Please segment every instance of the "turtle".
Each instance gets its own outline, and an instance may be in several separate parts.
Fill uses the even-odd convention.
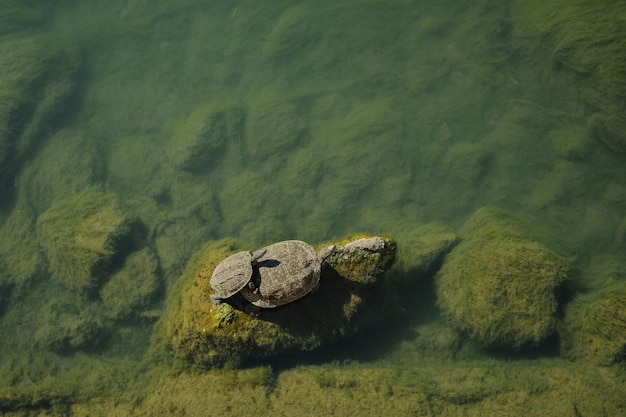
[[[317,253],[313,247],[305,242],[297,240],[288,240],[275,243],[266,247],[266,251],[257,261],[258,273],[253,277],[253,281],[257,281],[256,292],[251,288],[246,286],[240,290],[243,297],[251,303],[245,309],[250,314],[258,313],[261,308],[274,308],[287,304],[316,291],[319,286],[321,271],[321,263],[334,252],[334,245],[327,246]]]
[[[251,280],[253,273],[253,268],[257,263],[258,259],[266,253],[266,247],[256,251],[257,252],[245,251],[239,252],[228,257],[218,264],[214,270],[210,279],[210,284],[215,293],[210,296],[212,302],[216,305],[220,304],[223,300],[231,297],[246,287],[253,293],[258,291]]]

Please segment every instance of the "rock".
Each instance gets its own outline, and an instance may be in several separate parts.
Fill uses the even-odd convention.
[[[29,204],[23,200],[18,200],[17,204],[3,225],[0,229],[0,253],[3,257],[6,265],[6,270],[12,282],[17,286],[26,288],[35,281],[47,277],[47,262],[38,241],[34,225],[36,216]]]
[[[246,125],[248,142],[246,149],[253,161],[262,161],[266,163],[265,159],[275,157],[282,159],[291,151],[298,146],[302,146],[308,130],[305,123],[299,115],[296,105],[287,101],[278,101],[274,102],[260,102],[252,106]]]
[[[372,284],[376,283],[381,274],[388,268],[393,261],[395,254],[395,246],[393,251],[389,251],[389,240],[381,237],[353,237],[348,239],[348,243],[339,242],[333,254],[326,260],[328,264],[332,266],[337,273],[344,278],[359,284]]]
[[[102,154],[94,143],[78,130],[72,129],[63,129],[49,139],[45,145],[41,147],[36,157],[24,170],[19,179],[19,187],[18,198],[24,197],[37,214],[41,214],[51,206],[64,200],[69,196],[82,191],[101,182],[104,176],[104,164],[102,158]]]
[[[489,147],[483,144],[477,143],[461,143],[450,146],[445,155],[443,162],[444,169],[446,170],[446,175],[460,182],[470,185],[476,185],[489,172],[491,155]]]
[[[626,94],[626,86],[624,82],[624,56],[623,52],[626,47],[626,29],[623,23],[623,3],[611,3],[603,4],[587,2],[565,3],[559,13],[547,15],[542,8],[528,3],[528,7],[533,9],[521,14],[535,17],[532,21],[532,32],[541,36],[541,44],[546,50],[555,67],[559,68],[559,80],[575,80],[578,96],[585,102],[584,115],[591,115],[587,120],[589,133],[609,150],[623,155],[626,151],[626,114],[624,110],[624,98]],[[582,109],[580,115],[574,115],[574,120],[580,120],[583,113]],[[542,20],[541,24],[537,25],[538,20]]]
[[[436,276],[437,303],[445,316],[457,328],[482,345],[519,348],[525,345],[538,345],[555,331],[557,307],[556,289],[565,281],[568,266],[564,260],[539,243],[526,238],[513,219],[500,212],[481,208],[466,224],[461,232],[462,241],[445,259],[443,266]]]
[[[48,257],[51,275],[53,280],[72,290],[89,291],[101,284],[102,278],[108,274],[113,263],[121,257],[122,252],[129,243],[134,220],[121,209],[118,199],[115,195],[102,192],[98,187],[91,187],[53,206],[39,217],[37,224],[37,235]]]
[[[626,283],[620,282],[608,287],[603,290],[579,296],[567,305],[563,322],[559,329],[559,334],[561,338],[561,352],[564,357],[573,360],[585,360],[597,365],[607,366],[619,362],[624,362],[626,349]]]
[[[548,135],[552,149],[562,158],[572,161],[584,161],[590,156],[592,145],[591,139],[587,130],[579,126],[567,124],[567,126],[552,130]]]
[[[29,163],[25,164],[19,175],[15,179],[15,187],[10,187],[15,193],[15,204],[5,222],[0,229],[0,254],[4,255],[7,269],[14,282],[19,286],[27,286],[35,280],[47,279],[47,262],[39,244],[34,227],[38,216],[55,204],[60,203],[76,193],[92,186],[101,179],[103,165],[96,147],[76,130],[64,129],[53,136]]]
[[[66,106],[75,93],[81,65],[81,59],[76,51],[51,49],[48,42],[40,44],[31,37],[27,39],[7,40],[0,45],[0,132],[0,184],[15,174],[24,159],[28,157],[35,145],[51,131],[59,128],[67,111]]]
[[[393,268],[398,272],[394,274],[394,278],[403,284],[409,284],[414,283],[415,279],[423,277],[443,260],[443,258],[454,246],[458,241],[458,237],[449,227],[435,223],[430,223],[411,231],[399,241],[398,256]]]
[[[265,358],[292,351],[312,349],[358,332],[361,328],[379,323],[385,317],[392,299],[382,275],[393,263],[396,245],[393,239],[368,236],[359,236],[334,243],[338,251],[323,266],[319,290],[297,301],[276,309],[264,310],[258,318],[252,317],[224,303],[216,306],[210,301],[211,290],[209,280],[215,266],[228,256],[241,250],[232,240],[209,243],[191,258],[185,271],[169,294],[165,313],[156,326],[153,341],[153,350],[166,350],[187,364],[203,368],[222,365],[239,366],[248,360]]]
[[[100,291],[101,298],[106,309],[109,318],[119,320],[125,320],[133,316],[139,316],[151,302],[160,286],[158,271],[158,261],[152,250],[147,247],[130,255],[125,259],[123,267],[112,275],[110,279],[103,285]]]
[[[215,109],[209,106],[203,106],[194,111],[184,123],[180,126],[171,142],[172,145],[169,154],[174,165],[180,169],[194,173],[200,173],[206,171],[214,165],[227,143],[240,140],[243,127],[243,112],[238,108]]]
[[[39,328],[35,334],[35,342],[42,347],[58,353],[65,353],[94,346],[104,338],[108,332],[106,331],[104,322],[99,314],[89,314],[93,312],[82,312],[82,314],[70,313],[65,312],[48,318],[48,323]]]
[[[0,317],[4,311],[6,305],[6,301],[9,297],[11,293],[13,285],[12,285],[10,277],[8,273],[6,272],[7,270],[5,263],[3,261],[2,257],[0,257]]]

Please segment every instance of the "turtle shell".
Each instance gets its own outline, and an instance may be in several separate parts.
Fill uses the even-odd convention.
[[[210,285],[219,297],[224,298],[230,297],[246,287],[252,276],[253,269],[252,265],[254,257],[252,253],[248,251],[243,251],[230,256],[217,265],[214,270],[210,279]]]
[[[265,254],[258,259],[258,290],[256,294],[248,287],[242,289],[241,294],[253,305],[263,308],[274,308],[295,301],[318,288],[321,271],[321,264],[314,248],[303,241],[289,240],[276,243],[268,246]]]

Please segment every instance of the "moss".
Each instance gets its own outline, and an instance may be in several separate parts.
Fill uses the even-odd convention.
[[[103,180],[104,166],[102,155],[98,147],[90,137],[79,129],[63,129],[48,140],[45,145],[41,146],[36,156],[31,163],[25,166],[19,177],[18,199],[22,199],[33,208],[37,215],[41,214],[53,205],[57,204],[71,196],[97,184]]]
[[[243,152],[247,153],[252,161],[263,162],[264,166],[269,158],[275,158],[282,161],[293,152],[295,147],[304,147],[303,139],[306,135],[306,126],[299,116],[297,107],[294,103],[286,101],[254,103],[246,122],[246,134],[247,142]]]
[[[363,249],[359,242],[363,242],[367,247],[371,236],[365,235],[353,235],[338,242],[332,242],[336,247],[334,252],[326,261],[340,276],[357,283],[375,283],[377,279],[395,260],[396,242],[390,238],[379,238],[381,246],[378,250]],[[320,249],[324,247],[323,244]]]
[[[101,299],[107,310],[107,317],[118,320],[123,320],[139,316],[153,299],[160,285],[158,270],[158,261],[152,250],[145,248],[128,256],[120,270],[113,274],[100,290]]]
[[[434,268],[442,261],[444,256],[458,243],[458,236],[449,227],[434,223],[430,223],[410,231],[399,239],[397,260],[394,264],[394,271],[398,273],[393,278],[403,283],[410,283],[415,281],[415,279],[424,278],[426,274]]]
[[[75,293],[66,294],[62,297],[59,293],[55,293],[53,288],[39,294],[48,299],[40,299],[41,305],[38,310],[39,320],[36,325],[34,336],[35,345],[43,351],[48,350],[58,353],[68,354],[78,350],[92,348],[104,339],[108,332],[106,328],[107,324],[100,304],[87,301]]]
[[[568,125],[551,131],[548,137],[550,141],[552,149],[562,158],[573,161],[583,161],[588,159],[590,155],[592,142],[589,133],[583,128],[574,125],[572,126]]]
[[[192,113],[180,126],[170,144],[170,156],[174,164],[180,169],[191,172],[200,173],[208,170],[216,164],[227,143],[236,142],[241,140],[243,125],[243,113],[241,109],[235,107],[222,109],[211,106],[201,106]]]
[[[565,261],[539,243],[523,238],[521,232],[515,230],[511,222],[494,221],[491,225],[483,212],[470,219],[463,229],[470,237],[460,243],[446,258],[436,278],[437,302],[446,317],[459,329],[481,344],[488,346],[520,347],[539,344],[554,332],[557,320],[557,304],[556,291],[565,280],[568,267]],[[486,226],[484,231],[476,223]],[[498,234],[498,225],[503,226]]]
[[[35,214],[25,201],[21,201],[12,212],[0,230],[0,252],[4,257],[6,265],[6,271],[10,277],[10,281],[18,287],[29,288],[29,284],[46,275],[47,262],[39,244],[34,228],[34,222]]]
[[[43,38],[31,37],[32,38],[3,42],[0,45],[0,184],[8,176],[15,173],[26,156],[38,142],[60,126],[67,111],[68,100],[76,93],[79,73],[82,63],[76,51],[56,48]]]
[[[90,291],[101,283],[102,277],[108,273],[113,263],[128,243],[134,220],[123,211],[116,196],[112,194],[105,194],[97,187],[92,187],[55,205],[39,217],[37,224],[37,234],[50,262],[50,271],[54,280],[71,289],[82,291]]]
[[[450,176],[456,180],[470,185],[474,185],[478,184],[488,171],[491,157],[491,153],[490,149],[487,145],[480,143],[465,143],[461,142],[455,144],[448,149],[443,160],[443,168],[448,176]]]
[[[624,10],[622,3],[609,1],[588,2],[580,1],[576,2],[564,1],[548,4],[536,1],[523,3],[521,8],[527,8],[521,15],[526,15],[531,23],[533,33],[541,36],[540,44],[546,51],[553,63],[559,77],[570,80],[566,88],[575,85],[587,106],[586,114],[591,114],[588,120],[589,130],[594,137],[612,151],[623,154],[626,150],[626,116],[623,110],[623,103],[626,96],[626,88],[623,81],[626,74],[626,61],[623,52],[626,47],[626,31],[623,18]],[[557,6],[559,13],[550,12]]]
[[[51,10],[52,4],[41,3],[37,2],[24,2],[17,0],[5,0],[2,4],[2,9],[0,12],[0,34],[4,34],[21,31],[27,31],[31,30],[38,25],[44,23],[51,14]]]
[[[576,297],[566,308],[564,320],[558,331],[562,339],[561,350],[564,357],[574,360],[582,360],[595,364],[608,366],[618,362],[626,362],[626,283],[619,282],[602,290]]]
[[[156,327],[152,353],[165,349],[186,364],[203,368],[217,366],[239,366],[246,361],[253,358],[259,359],[294,350],[309,350],[354,333],[362,327],[376,323],[386,314],[385,305],[391,300],[384,288],[375,282],[392,262],[396,244],[392,239],[384,238],[385,247],[378,250],[380,256],[373,254],[357,256],[354,250],[342,252],[344,242],[337,242],[338,253],[351,254],[345,258],[339,257],[331,262],[332,267],[324,268],[319,291],[282,307],[263,311],[259,318],[252,317],[228,305],[213,305],[209,298],[212,292],[209,283],[209,279],[216,265],[228,256],[237,251],[237,244],[231,240],[209,243],[192,258],[175,288],[169,293],[166,311]],[[359,279],[357,274],[367,274],[367,278]],[[366,304],[370,310],[367,314],[364,310]],[[362,282],[371,282],[363,287]]]

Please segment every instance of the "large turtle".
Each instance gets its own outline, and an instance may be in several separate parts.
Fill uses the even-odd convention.
[[[210,279],[210,285],[216,293],[209,296],[215,305],[219,304],[224,300],[236,294],[244,288],[248,288],[253,293],[259,291],[251,280],[253,273],[253,268],[257,263],[259,258],[266,253],[266,247],[255,252],[245,251],[237,253],[228,257],[218,264],[214,270]]]
[[[266,252],[257,260],[258,273],[253,278],[253,282],[256,281],[254,288],[245,287],[241,289],[241,293],[251,304],[245,309],[249,313],[254,314],[261,308],[273,308],[287,304],[317,290],[319,286],[321,271],[321,262],[333,253],[335,248],[333,245],[323,248],[318,254],[311,245],[302,241],[294,240],[288,240],[273,244],[265,248]]]

